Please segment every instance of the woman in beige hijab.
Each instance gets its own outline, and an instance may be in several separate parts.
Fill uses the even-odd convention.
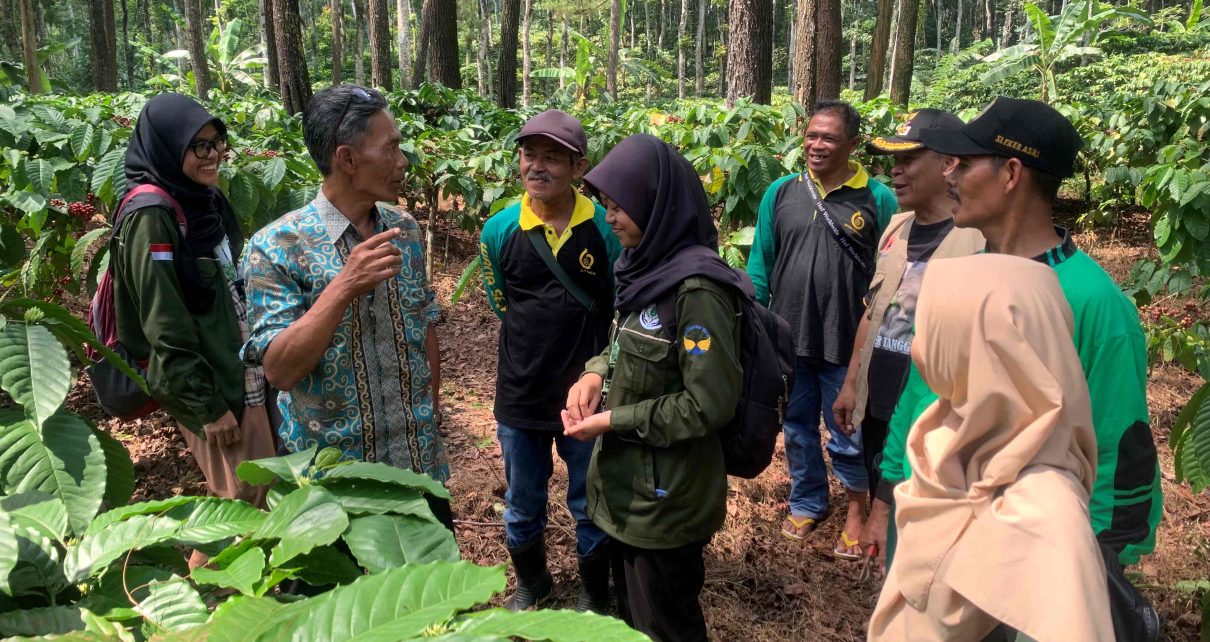
[[[895,489],[898,552],[871,620],[869,638],[876,641],[981,641],[1002,623],[1037,642],[1096,642],[1114,639],[1104,564],[1089,523],[1088,503],[1095,472],[1095,449],[1087,387],[1072,340],[1072,314],[1051,268],[1017,257],[987,254],[930,263],[920,296],[912,355],[925,381],[941,397],[912,426],[907,445],[913,476]]]

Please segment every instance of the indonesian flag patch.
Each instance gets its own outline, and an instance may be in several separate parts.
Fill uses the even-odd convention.
[[[150,244],[150,253],[153,261],[166,261],[171,262],[173,259],[173,249],[171,244]]]

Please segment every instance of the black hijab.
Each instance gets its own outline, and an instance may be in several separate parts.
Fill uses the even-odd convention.
[[[753,287],[747,276],[730,267],[718,254],[718,236],[700,179],[692,165],[671,146],[650,134],[635,134],[615,146],[584,179],[594,193],[607,196],[618,204],[644,233],[638,247],[624,250],[615,265],[617,288],[615,307],[620,310],[637,310],[655,304],[687,278],[694,276],[707,277],[733,290],[746,301],[754,300]]]
[[[213,255],[214,249],[226,235],[235,260],[243,244],[243,235],[229,202],[218,188],[201,185],[184,175],[182,167],[194,137],[208,124],[213,124],[221,137],[226,135],[226,125],[189,97],[174,93],[164,93],[151,98],[142,109],[130,138],[125,159],[125,172],[128,190],[142,184],[154,184],[170,194],[183,208],[188,230],[174,261],[189,310],[195,313],[209,312],[217,293],[200,278],[195,258]],[[148,194],[136,196],[118,214],[115,231],[126,213],[145,207],[167,205],[158,196]]]

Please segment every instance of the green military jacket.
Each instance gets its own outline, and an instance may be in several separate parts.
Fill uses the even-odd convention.
[[[676,293],[676,327],[664,327],[654,305],[640,312],[621,313],[615,318],[610,343],[602,354],[589,361],[586,370],[606,378],[606,406],[611,412],[611,430],[596,442],[589,470],[588,512],[595,524],[610,536],[635,547],[664,550],[707,540],[723,525],[726,509],[726,477],[722,449],[716,433],[733,417],[743,383],[739,352],[739,309],[735,296],[711,280],[695,277],[683,282]]]
[[[164,208],[148,207],[129,213],[112,243],[111,267],[114,279],[114,300],[119,339],[137,360],[148,360],[146,377],[150,393],[168,414],[195,433],[202,434],[203,425],[215,421],[231,410],[238,420],[243,414],[244,370],[238,355],[242,344],[236,313],[221,266],[216,257],[196,257],[199,273],[216,294],[214,304],[208,313],[198,316],[188,310],[172,258],[180,252],[181,236],[173,215]]]

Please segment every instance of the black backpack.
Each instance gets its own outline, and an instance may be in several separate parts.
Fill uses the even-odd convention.
[[[782,432],[786,409],[794,381],[795,355],[790,327],[786,321],[761,304],[740,301],[740,361],[743,374],[741,393],[734,417],[718,434],[722,444],[727,475],[750,479],[757,477],[771,463],[778,435]],[[676,334],[675,293],[657,305],[661,321]]]

